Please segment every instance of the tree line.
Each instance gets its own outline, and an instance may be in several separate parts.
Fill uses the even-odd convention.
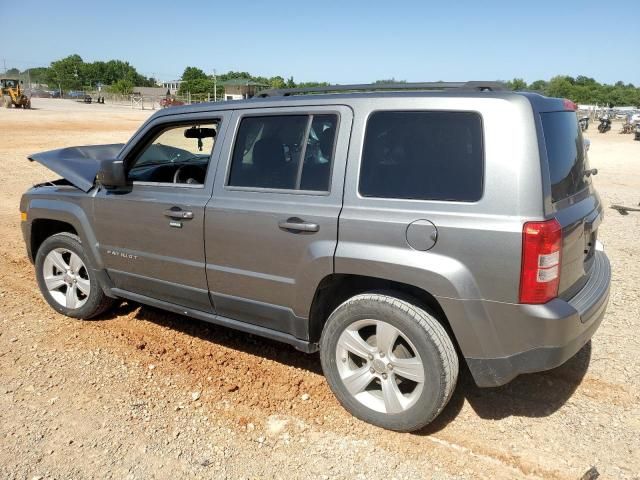
[[[154,78],[149,78],[139,74],[135,68],[126,61],[116,60],[88,62],[84,62],[80,55],[73,54],[59,60],[54,61],[47,67],[39,67],[21,71],[14,68],[7,70],[6,75],[20,76],[21,80],[27,79],[32,83],[45,84],[52,90],[94,90],[99,85],[105,86],[115,93],[129,94],[133,91],[134,86],[155,86],[157,82]]]
[[[186,67],[181,77],[182,82],[179,89],[178,94],[183,95],[187,93],[196,94],[207,94],[213,97],[216,92],[218,96],[224,95],[224,82],[231,80],[240,79],[258,84],[264,88],[298,88],[320,86],[326,86],[330,84],[326,82],[307,82],[295,83],[293,76],[286,79],[281,76],[266,77],[262,76],[254,76],[247,72],[241,72],[231,71],[216,75],[207,74],[200,68],[190,66]]]
[[[538,80],[529,84],[520,77],[506,82],[509,88],[516,91],[534,91],[552,97],[567,98],[578,104],[585,104],[615,107],[616,106],[634,106],[640,108],[640,88],[630,83],[619,81],[612,85],[608,84],[601,84],[591,77],[581,76],[574,77],[568,76],[556,76],[548,81]]]
[[[126,61],[117,60],[85,62],[77,53],[55,61],[47,67],[41,67],[20,71],[14,68],[7,70],[6,74],[28,79],[33,83],[48,85],[49,89],[76,90],[85,89],[92,90],[101,84],[114,93],[131,94],[136,86],[157,86],[157,80],[138,73],[136,69]],[[505,82],[508,88],[515,91],[532,91],[554,97],[567,98],[579,104],[592,104],[616,106],[634,106],[640,108],[640,88],[630,83],[619,81],[614,84],[603,84],[590,77],[580,75],[576,77],[561,75],[547,80],[537,80],[529,84],[519,77]],[[259,84],[265,88],[286,88],[326,86],[328,82],[295,82],[293,77],[286,78],[281,76],[266,77],[253,75],[248,72],[231,71],[214,76],[197,67],[187,66],[181,77],[182,82],[178,94],[205,94],[222,96],[224,92],[224,82],[235,79],[242,79]],[[403,83],[407,81],[392,79],[377,80],[373,83]]]
[[[583,76],[556,76],[547,81],[543,80],[538,80],[529,84],[521,78],[517,78],[504,82],[509,89],[516,91],[531,91],[554,97],[567,98],[579,104],[592,104],[616,106],[634,106],[640,108],[640,88],[630,83],[619,81],[612,85],[599,83],[594,78]],[[267,88],[287,88],[325,86],[330,84],[326,82],[310,82],[296,83],[292,77],[286,80],[280,76],[269,77],[254,76],[247,72],[237,72],[231,71],[216,77],[216,83],[213,75],[209,75],[197,67],[187,67],[182,76],[183,81],[179,93],[206,94],[213,96],[216,88],[218,96],[223,93],[223,88],[220,84],[233,79],[243,79],[260,84]],[[372,83],[406,83],[406,80],[399,80],[393,78],[377,80]]]

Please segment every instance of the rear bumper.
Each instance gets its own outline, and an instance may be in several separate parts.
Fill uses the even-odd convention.
[[[501,386],[520,374],[542,371],[557,367],[573,357],[591,338],[601,323],[608,303],[611,272],[609,261],[604,252],[597,250],[590,278],[583,288],[570,300],[555,299],[543,305],[523,305],[481,301],[463,306],[466,313],[472,315],[466,319],[474,323],[476,341],[471,343],[471,337],[465,338],[467,345],[460,345],[468,365],[478,386],[482,387]],[[473,322],[474,317],[481,323]]]

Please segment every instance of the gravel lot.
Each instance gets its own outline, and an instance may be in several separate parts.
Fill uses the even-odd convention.
[[[160,478],[297,478],[416,479],[483,478],[498,479],[531,478],[578,479],[594,465],[603,478],[621,479],[640,478],[640,339],[637,325],[640,314],[640,212],[623,216],[607,207],[614,203],[637,207],[640,197],[640,143],[618,132],[618,124],[604,136],[590,126],[591,164],[600,171],[594,181],[608,210],[599,234],[613,265],[612,295],[604,323],[591,342],[570,362],[550,372],[523,376],[499,389],[478,389],[464,370],[451,403],[435,423],[417,434],[397,434],[372,427],[349,416],[332,396],[321,373],[318,355],[306,355],[283,345],[127,302],[99,320],[80,322],[58,315],[41,298],[21,239],[18,205],[21,193],[31,185],[56,175],[25,159],[28,153],[73,145],[124,142],[152,112],[105,105],[86,105],[64,100],[34,99],[32,111],[0,109],[0,272],[0,479]]]

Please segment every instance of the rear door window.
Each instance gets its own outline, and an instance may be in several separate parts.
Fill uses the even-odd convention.
[[[381,111],[371,114],[367,124],[360,172],[359,193],[366,197],[473,202],[481,199],[483,187],[484,160],[481,117],[473,112],[418,111]]]
[[[552,201],[556,202],[576,194],[588,186],[589,180],[585,175],[586,161],[582,134],[577,122],[577,118],[575,112],[548,112],[541,114],[541,118],[547,154],[551,185]]]
[[[336,114],[316,114],[312,115],[284,115],[245,117],[240,124],[234,147],[228,186],[271,189],[328,192],[330,188],[330,181],[338,119]]]

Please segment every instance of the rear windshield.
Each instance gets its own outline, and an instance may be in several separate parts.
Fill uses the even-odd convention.
[[[475,112],[421,111],[378,111],[370,116],[366,130],[360,175],[359,191],[362,196],[385,198],[473,202],[479,200],[482,195],[484,162],[481,117]]]
[[[552,200],[556,202],[571,196],[584,189],[588,184],[588,179],[585,175],[586,163],[585,153],[582,135],[574,112],[549,112],[541,114],[542,125],[543,129],[549,166]]]

